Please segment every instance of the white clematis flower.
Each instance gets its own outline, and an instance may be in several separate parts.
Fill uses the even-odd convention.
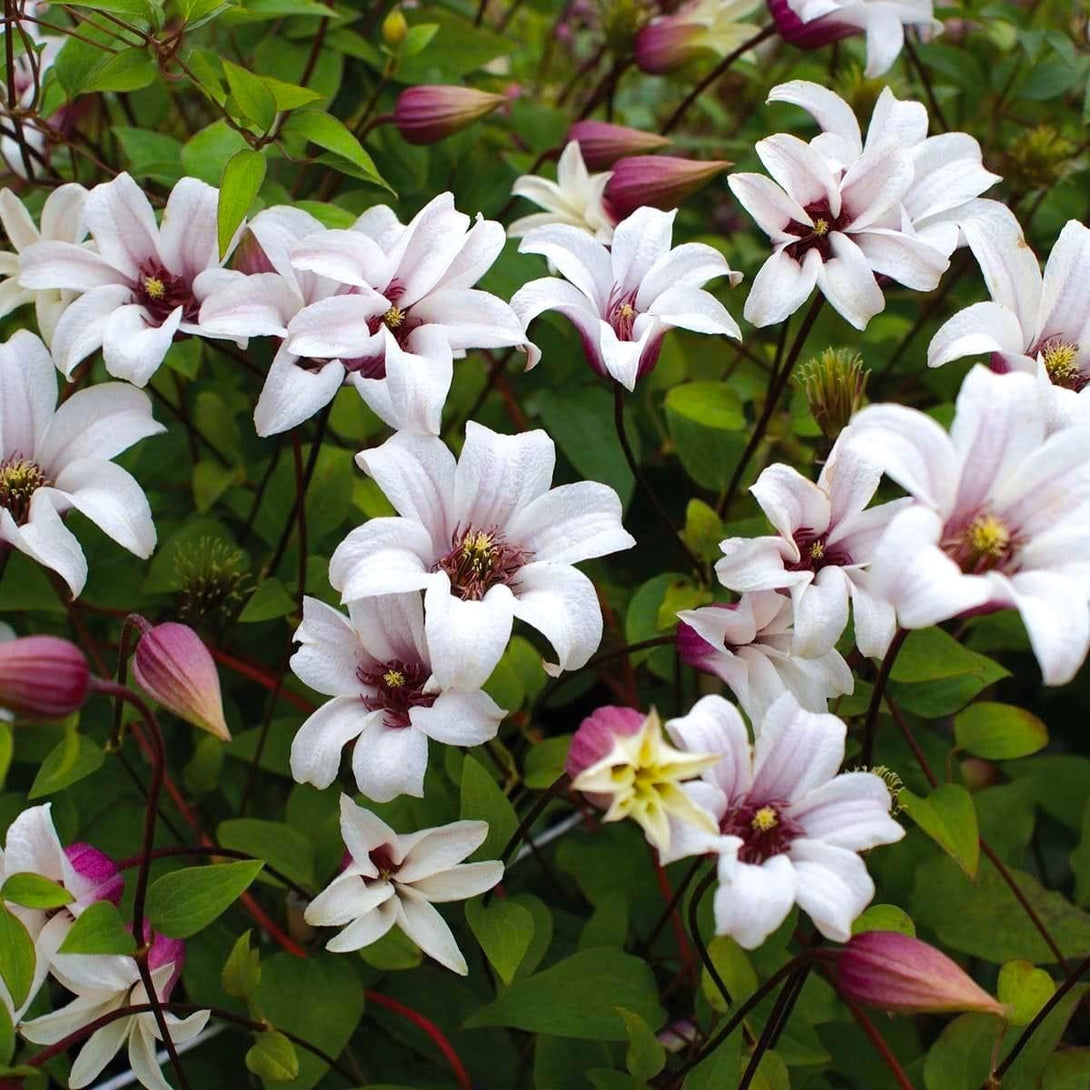
[[[0,318],[23,305],[34,303],[39,331],[45,343],[49,345],[58,320],[66,307],[75,297],[75,293],[54,289],[33,290],[22,286],[18,280],[21,268],[21,253],[42,239],[80,245],[88,233],[82,214],[88,190],[77,183],[67,183],[50,192],[42,207],[40,229],[17,196],[8,189],[0,190],[0,221],[14,252],[0,252]]]
[[[39,338],[21,330],[0,347],[0,540],[61,575],[75,597],[81,592],[87,577],[87,562],[77,540],[61,519],[73,508],[85,515],[113,540],[143,560],[150,556],[157,542],[148,501],[134,477],[110,461],[139,440],[166,430],[153,419],[149,398],[140,391],[121,383],[99,384],[76,393],[57,408],[57,377],[51,357]]]
[[[866,568],[877,541],[895,513],[911,501],[901,500],[867,509],[882,476],[881,468],[861,458],[849,445],[850,428],[841,433],[815,485],[788,465],[776,464],[766,468],[750,490],[777,532],[776,536],[728,539],[720,544],[724,556],[715,566],[721,584],[737,593],[773,589],[789,591],[794,607],[793,653],[814,659],[832,650],[848,622],[849,600],[853,606],[856,644],[866,657],[884,656],[896,629],[894,609],[867,589]]]
[[[333,698],[303,723],[291,744],[291,768],[294,779],[325,789],[336,779],[342,747],[354,740],[353,769],[359,790],[373,800],[384,803],[403,793],[422,798],[429,739],[456,746],[476,746],[494,737],[505,712],[480,689],[442,688],[434,682],[424,631],[421,595],[416,592],[362,599],[348,604],[349,617],[313,598],[304,598],[303,620],[294,637],[302,645],[290,660],[293,671],[310,687]]]
[[[461,821],[404,835],[398,834],[374,814],[341,795],[340,830],[352,861],[308,906],[303,917],[311,925],[343,928],[325,947],[339,953],[355,951],[372,944],[396,926],[427,955],[454,972],[464,976],[469,971],[452,933],[433,904],[467,899],[491,889],[503,877],[504,867],[500,861],[461,862],[484,842],[489,830],[484,821]]]
[[[62,313],[51,342],[57,365],[67,377],[80,361],[101,347],[109,374],[144,387],[160,365],[177,334],[208,335],[199,322],[200,303],[223,280],[217,235],[218,190],[195,178],[183,178],[174,186],[159,225],[147,197],[126,172],[96,187],[87,196],[83,215],[96,249],[65,242],[44,240],[31,245],[21,256],[19,284],[31,289],[64,289],[82,294]]]
[[[727,181],[735,196],[768,235],[775,249],[756,277],[745,306],[744,317],[760,327],[780,323],[796,311],[817,286],[837,312],[858,329],[862,329],[886,304],[876,276],[885,275],[916,291],[933,290],[949,263],[945,253],[917,234],[902,206],[910,196],[917,171],[912,147],[919,141],[913,132],[907,139],[899,126],[880,126],[881,137],[859,148],[849,137],[849,107],[835,96],[810,92],[790,84],[773,89],[770,98],[801,102],[828,128],[836,129],[834,140],[829,133],[809,144],[790,134],[776,134],[757,143],[755,150],[771,177],[747,173],[731,174]]]
[[[1090,229],[1073,219],[1064,226],[1042,272],[1014,215],[1004,206],[996,204],[989,212],[966,223],[963,229],[993,299],[971,305],[949,319],[936,333],[928,349],[928,363],[932,368],[968,355],[990,354],[992,369],[1024,371],[1036,375],[1050,390],[1054,425],[1060,426],[1075,420],[1085,421],[1090,410],[1090,397],[1085,392],[1090,381]]]
[[[732,936],[743,948],[755,949],[783,922],[794,903],[809,915],[822,935],[839,943],[849,940],[852,924],[874,896],[874,885],[858,852],[901,840],[905,830],[890,817],[891,797],[881,777],[869,772],[837,773],[844,759],[846,727],[836,716],[803,711],[788,693],[771,705],[751,744],[740,714],[721,696],[704,696],[686,716],[666,722],[667,730],[682,749],[723,753],[721,761],[702,775],[702,782],[685,785],[694,802],[711,812],[719,825],[716,838],[678,823],[672,858],[711,851],[718,855],[718,886],[714,902],[716,934]]]
[[[712,605],[678,612],[677,642],[680,655],[692,667],[716,675],[727,684],[752,722],[759,722],[769,707],[786,691],[791,693],[805,709],[824,712],[830,699],[853,692],[853,676],[845,661],[834,648],[812,658],[794,652],[792,599],[773,589],[743,594],[737,603]]]
[[[1020,612],[1047,685],[1069,682],[1084,660],[1090,640],[1090,424],[1075,425],[1049,435],[1049,391],[1032,376],[1019,373],[997,374],[977,365],[963,381],[949,435],[925,413],[899,405],[872,405],[853,417],[852,442],[915,499],[894,517],[874,550],[869,575],[872,591],[892,603],[903,628],[922,628],[965,613],[1015,607]]]
[[[330,581],[346,600],[425,589],[425,631],[434,680],[442,688],[479,689],[503,655],[516,617],[540,631],[555,648],[560,665],[545,667],[553,671],[582,667],[601,641],[602,617],[593,583],[572,564],[632,547],[636,542],[621,526],[621,503],[613,489],[597,482],[582,482],[550,488],[555,461],[554,442],[541,430],[508,437],[470,421],[458,462],[440,439],[399,433],[378,448],[357,454],[357,463],[374,478],[400,515],[395,518],[373,518],[352,532],[335,551],[330,564]]]
[[[742,339],[739,327],[720,302],[701,288],[710,279],[725,275],[732,286],[741,281],[741,274],[731,270],[724,256],[708,245],[692,243],[671,247],[675,213],[643,206],[617,225],[611,248],[589,238],[579,229],[561,224],[536,228],[523,239],[519,251],[542,254],[566,279],[547,277],[525,284],[512,299],[512,308],[526,325],[540,313],[554,309],[569,319],[580,333],[588,362],[597,373],[610,376],[629,390],[655,366],[665,333],[672,327]]]
[[[121,956],[61,954],[57,958],[53,970],[59,981],[77,996],[64,1007],[21,1025],[20,1030],[27,1040],[44,1045],[53,1044],[117,1009],[149,1002],[135,959]],[[93,1082],[122,1047],[127,1045],[128,1063],[141,1085],[151,1090],[172,1090],[159,1068],[156,1052],[160,1036],[153,1011],[119,1017],[93,1032],[83,1045],[72,1067],[68,1084],[73,1090],[79,1090]],[[166,1002],[181,972],[185,943],[155,935],[148,952],[148,964],[157,997]],[[196,1037],[208,1022],[210,1011],[198,1011],[183,1019],[169,1012],[164,1015],[173,1042],[180,1045]]]
[[[555,224],[566,224],[589,235],[607,246],[613,238],[614,221],[605,202],[605,189],[611,177],[611,172],[591,174],[586,167],[579,143],[571,140],[565,147],[558,161],[556,182],[534,175],[525,175],[517,178],[512,188],[512,196],[524,198],[546,210],[516,219],[507,229],[508,238],[520,238],[538,227]]]

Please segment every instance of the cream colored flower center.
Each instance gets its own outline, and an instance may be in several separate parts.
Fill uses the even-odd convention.
[[[0,506],[8,510],[16,524],[22,524],[28,516],[31,498],[37,489],[47,484],[46,475],[36,463],[17,455],[0,464]]]
[[[978,558],[992,557],[999,558],[1010,548],[1011,534],[1003,521],[994,515],[986,514],[979,516],[971,523],[966,532],[967,543]]]
[[[400,670],[390,669],[383,674],[383,681],[387,688],[395,689],[403,687],[405,683],[405,679],[404,675]]]
[[[1042,353],[1042,360],[1050,379],[1055,385],[1066,387],[1074,385],[1080,378],[1077,362],[1078,346],[1067,342],[1055,341],[1045,347]]]
[[[814,234],[820,237],[826,235],[829,231],[829,222],[823,218],[819,217],[814,220],[812,229]]]

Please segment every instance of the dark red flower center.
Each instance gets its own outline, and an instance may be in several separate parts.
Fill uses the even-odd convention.
[[[423,689],[430,672],[422,663],[394,660],[365,668],[361,667],[357,672],[358,680],[369,688],[370,692],[360,697],[368,711],[383,711],[385,725],[392,728],[402,728],[410,726],[410,710],[415,707],[431,707],[438,697],[438,693],[425,693]]]
[[[1011,570],[1014,566],[1019,544],[1016,533],[997,515],[983,510],[967,523],[954,527],[947,527],[941,547],[966,574],[982,574],[996,569]]]
[[[845,221],[845,215],[836,216],[832,214],[827,201],[820,201],[805,206],[805,210],[813,223],[791,221],[783,228],[786,233],[797,236],[798,240],[787,245],[784,250],[794,259],[801,262],[808,251],[816,249],[824,262],[831,257],[831,246],[829,238],[832,232],[840,229]]]
[[[193,295],[190,284],[182,277],[171,274],[159,261],[147,260],[139,267],[136,292],[137,302],[142,305],[157,325],[161,325],[179,306],[183,308],[182,320],[186,322],[197,322],[200,305]]]
[[[377,870],[379,878],[383,880],[389,880],[400,868],[393,862],[390,852],[390,846],[385,844],[372,849],[368,854],[371,862]]]
[[[739,861],[751,864],[760,864],[773,856],[787,851],[792,841],[803,834],[801,826],[785,814],[786,803],[778,800],[751,800],[747,797],[741,800],[736,808],[727,812],[720,823],[720,833],[739,837],[744,842],[738,853]]]
[[[796,532],[793,539],[799,551],[800,559],[796,562],[785,565],[785,569],[791,571],[811,571],[815,573],[828,566],[844,567],[852,563],[850,555],[842,548],[834,544],[830,546],[827,542],[827,534],[819,535],[804,526]]]
[[[619,341],[633,341],[633,329],[635,321],[639,314],[635,306],[637,288],[621,294],[615,287],[607,305],[607,319]]]
[[[481,600],[492,586],[510,585],[529,558],[528,551],[508,543],[504,535],[495,528],[483,530],[471,526],[463,531],[456,530],[452,536],[450,551],[435,562],[432,570],[445,572],[450,580],[452,592],[464,600]]]

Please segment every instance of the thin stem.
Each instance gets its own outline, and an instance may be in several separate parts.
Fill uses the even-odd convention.
[[[437,1026],[414,1009],[387,995],[366,989],[364,994],[367,1001],[398,1014],[410,1021],[428,1035],[442,1053],[450,1066],[461,1090],[472,1090],[472,1084],[468,1073],[458,1054],[447,1038]]]
[[[700,95],[723,76],[736,61],[747,52],[776,33],[775,25],[768,25],[727,56],[702,80],[690,92],[660,129],[661,135],[668,135],[680,122],[688,110]]]
[[[920,60],[910,37],[906,33],[904,41],[904,48],[911,65],[915,70],[923,87],[930,106],[931,111],[944,133],[950,131],[950,127],[939,105],[925,67]]]
[[[717,880],[717,870],[713,867],[695,889],[688,905],[688,921],[690,935],[697,948],[702,964],[722,997],[725,1006],[729,1009],[733,1001],[728,989],[712,959],[700,932],[698,918],[699,906],[704,894]]]
[[[650,950],[666,925],[676,911],[685,893],[704,861],[704,857],[697,857],[679,883],[667,905],[646,938],[639,946],[640,956],[645,956]]]
[[[869,1018],[853,999],[837,989],[840,998],[848,1008],[854,1019],[866,1035],[902,1090],[915,1090],[905,1071],[885,1040]],[[835,987],[835,974],[826,974]]]
[[[622,386],[614,383],[614,419],[619,442],[632,474],[651,503],[659,519],[669,531],[696,571],[702,571],[703,565],[684,541],[644,475],[627,438],[624,419],[624,392]]]
[[[571,783],[571,776],[565,771],[546,789],[526,814],[500,854],[500,861],[505,863],[528,835],[534,823],[551,801],[564,792]]]
[[[880,666],[874,685],[863,728],[863,738],[860,761],[863,767],[871,767],[873,752],[875,728],[886,685],[897,656],[908,634],[907,629],[898,629],[893,638]]]
[[[206,856],[227,858],[248,861],[260,858],[243,851],[218,847],[213,845],[203,846],[180,845],[157,848],[151,853],[152,859],[157,859],[180,856]],[[261,859],[264,864],[264,870],[272,877],[276,879],[302,897],[309,900],[313,897],[313,893],[297,883]],[[126,870],[140,863],[143,856],[135,856],[119,861],[116,865],[119,870]]]
[[[755,1047],[737,1090],[748,1090],[755,1078],[763,1056],[772,1046],[781,1026],[786,1023],[812,965],[806,964],[785,982]]]

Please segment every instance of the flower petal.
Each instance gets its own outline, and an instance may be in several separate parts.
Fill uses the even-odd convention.
[[[527,565],[519,573],[514,602],[514,615],[543,634],[553,647],[557,657],[557,664],[545,663],[546,671],[554,674],[561,670],[573,670],[582,667],[599,646],[602,634],[602,615],[594,585],[583,573],[568,565],[538,562]]]
[[[308,783],[319,789],[325,789],[333,783],[339,772],[343,747],[361,735],[373,721],[381,717],[381,712],[369,712],[357,696],[336,696],[309,716],[298,730],[291,744],[290,764],[292,776],[297,783]]]

